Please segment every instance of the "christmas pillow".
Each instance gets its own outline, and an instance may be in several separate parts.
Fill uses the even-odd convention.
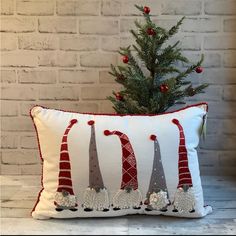
[[[158,115],[124,115],[86,114],[49,109],[37,105],[30,111],[36,130],[43,170],[42,179],[42,189],[39,194],[38,199],[32,212],[32,216],[37,219],[87,217],[103,217],[118,216],[130,214],[139,214],[162,215],[195,218],[202,217],[213,211],[210,206],[204,206],[204,202],[196,148],[206,119],[207,109],[207,104],[201,103],[176,111]]]

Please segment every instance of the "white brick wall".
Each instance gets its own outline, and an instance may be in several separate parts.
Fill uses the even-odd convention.
[[[118,91],[119,87],[108,73],[110,64],[120,63],[120,56],[117,52],[120,46],[127,46],[133,43],[129,30],[134,27],[135,18],[142,20],[141,14],[134,8],[134,4],[149,5],[156,23],[165,28],[169,28],[184,15],[187,17],[178,34],[170,42],[180,40],[183,51],[191,60],[197,60],[201,53],[205,53],[204,72],[200,75],[194,74],[190,77],[194,83],[203,82],[211,83],[206,93],[197,96],[191,99],[191,103],[204,100],[209,102],[208,135],[205,143],[201,142],[199,150],[202,174],[235,174],[236,142],[236,17],[236,0],[69,0],[0,0],[1,18],[0,43],[1,56],[1,174],[41,174],[34,129],[29,114],[29,109],[35,104],[41,104],[48,107],[85,112],[113,112],[112,105],[106,98],[114,89]]]

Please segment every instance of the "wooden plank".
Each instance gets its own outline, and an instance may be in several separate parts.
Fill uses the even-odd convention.
[[[27,199],[37,199],[38,193],[40,191],[40,187],[32,186],[23,186],[25,187],[19,186],[10,186],[4,185],[6,186],[2,186],[1,189],[2,192],[1,199],[6,200],[10,200]]]
[[[236,208],[230,209],[225,209],[221,208],[223,209],[214,209],[212,213],[213,214],[208,215],[207,217],[210,219],[236,219]]]
[[[221,200],[211,200],[207,201],[207,204],[212,206],[214,210],[215,209],[231,209],[236,208],[236,200],[227,200],[229,201]]]
[[[1,208],[1,217],[4,218],[31,218],[31,209],[19,208]]]
[[[207,234],[214,235],[221,235],[236,234],[236,226],[234,220],[214,220],[207,217],[200,219],[188,219],[169,217],[146,217],[148,216],[142,217],[135,217],[131,216],[133,217],[128,221],[129,225],[129,234],[136,235],[178,235],[199,235],[199,234],[203,235]]]
[[[119,218],[113,219],[115,218],[97,219],[83,219],[57,220],[53,219],[45,221],[40,220],[28,219],[22,219],[12,218],[9,222],[9,219],[3,219],[2,220],[2,235],[8,234],[15,235],[128,235],[128,224],[127,219],[123,218]]]
[[[26,200],[22,199],[24,200],[1,200],[1,207],[4,208],[19,208],[32,209],[34,207],[36,200],[37,199],[33,200]]]
[[[1,186],[1,199],[10,199],[11,197],[19,192],[21,187],[19,186]]]
[[[223,186],[227,187],[236,186],[236,176],[201,176],[201,181],[203,186]]]
[[[84,219],[54,220],[40,221],[29,218],[27,219],[22,219],[12,218],[9,222],[8,218],[2,218],[2,234],[35,235],[39,234],[44,235],[48,234],[51,235],[55,234],[62,235],[71,235],[75,234],[88,235],[129,235],[165,235],[163,234],[171,235],[175,234],[192,235],[207,234],[214,235],[212,234],[221,235],[232,235],[236,233],[235,221],[231,220],[216,220],[204,218],[202,219],[186,219],[166,217],[156,216],[126,216],[128,217],[123,217],[99,219]],[[97,227],[93,227],[95,223]]]
[[[41,176],[33,175],[29,176],[29,175],[18,176],[2,175],[4,176],[0,176],[0,185],[5,186],[5,185],[9,185],[14,186],[14,185],[25,186],[41,186]]]

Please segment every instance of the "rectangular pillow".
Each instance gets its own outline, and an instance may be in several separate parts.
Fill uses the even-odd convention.
[[[37,219],[87,217],[107,217],[134,214],[163,215],[194,218],[202,217],[212,212],[212,208],[204,205],[203,195],[199,170],[198,158],[196,149],[199,143],[200,136],[207,114],[207,103],[200,103],[172,112],[156,115],[122,115],[100,114],[86,114],[49,109],[37,105],[30,110],[37,134],[40,155],[42,160],[42,189],[39,194],[38,199],[32,212],[32,216]]]

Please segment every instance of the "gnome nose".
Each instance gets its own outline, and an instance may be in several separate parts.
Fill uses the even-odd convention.
[[[127,186],[125,189],[127,193],[130,193],[132,191],[132,187],[131,186]]]
[[[65,197],[69,195],[69,193],[67,191],[63,190],[62,193],[63,197]]]
[[[185,184],[184,183],[183,188],[184,192],[187,192],[189,188],[189,186]]]

